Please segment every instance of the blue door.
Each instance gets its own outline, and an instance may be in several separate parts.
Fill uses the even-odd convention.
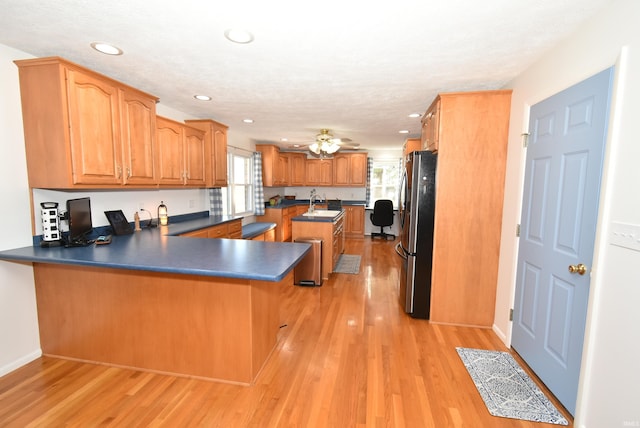
[[[613,69],[608,69],[532,106],[530,113],[529,143],[527,150],[515,299],[512,346],[568,410],[574,415],[580,370],[590,281],[590,269],[593,255],[604,147],[606,136]]]

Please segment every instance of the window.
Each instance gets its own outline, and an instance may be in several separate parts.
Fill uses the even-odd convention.
[[[393,201],[396,206],[398,202],[400,179],[400,160],[379,160],[373,159],[372,163],[370,181],[370,204],[372,207],[377,199],[389,199]]]
[[[252,156],[250,152],[244,153],[234,152],[228,154],[228,172],[229,176],[228,187],[222,189],[223,193],[223,212],[232,215],[252,215],[254,211],[253,199],[253,165]]]

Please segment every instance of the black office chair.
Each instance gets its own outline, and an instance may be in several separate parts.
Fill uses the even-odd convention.
[[[372,232],[371,237],[372,239],[378,236],[388,240],[390,236],[393,240],[397,237],[393,234],[387,233],[384,232],[384,227],[393,225],[394,218],[393,205],[393,201],[382,199],[375,202],[373,212],[370,216],[371,222],[376,226],[380,226],[380,232]]]

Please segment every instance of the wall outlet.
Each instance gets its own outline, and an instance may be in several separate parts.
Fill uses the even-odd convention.
[[[191,199],[190,201],[189,199],[189,208],[194,208],[195,204],[195,200]]]
[[[139,210],[144,210],[145,208],[144,204],[145,203],[141,202],[139,204]]]

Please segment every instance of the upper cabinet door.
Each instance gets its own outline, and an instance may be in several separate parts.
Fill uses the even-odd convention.
[[[344,153],[334,155],[333,164],[334,164],[333,173],[333,185],[340,186],[365,187],[366,183],[367,161],[367,153]]]
[[[185,181],[187,185],[199,186],[204,187],[206,184],[206,150],[204,132],[194,128],[186,126],[184,135],[185,139]]]
[[[305,178],[306,156],[304,153],[288,153],[289,159],[289,185],[294,186],[305,186]]]
[[[214,124],[212,132],[212,163],[213,175],[212,173],[213,180],[212,185],[215,187],[225,187],[228,185],[227,170],[227,126],[220,124]]]
[[[362,187],[366,186],[367,164],[367,153],[355,153],[350,155],[350,162],[349,167],[350,177],[350,184],[355,187]]]
[[[185,120],[186,124],[204,132],[205,150],[206,157],[205,161],[206,175],[206,187],[225,187],[228,185],[227,172],[227,133],[228,127],[221,123],[208,119],[197,119],[195,120]]]
[[[437,97],[424,115],[422,121],[422,133],[421,137],[422,143],[422,149],[436,153],[439,147],[440,125],[440,110],[441,102],[440,97]]]
[[[184,128],[180,123],[161,117],[156,117],[157,130],[158,158],[158,176],[160,184],[171,185],[184,185]]]
[[[133,91],[121,90],[122,147],[124,183],[132,185],[143,184],[157,184],[156,170],[157,154],[155,130],[156,105],[155,101]]]
[[[342,154],[335,154],[333,160],[334,165],[333,174],[333,184],[337,186],[346,186],[350,185],[350,173],[349,171],[350,155]]]
[[[67,73],[71,152],[73,171],[73,183],[82,184],[119,184],[122,179],[123,169],[120,160],[120,139],[118,97],[118,88],[92,76],[76,70],[67,69]]]

